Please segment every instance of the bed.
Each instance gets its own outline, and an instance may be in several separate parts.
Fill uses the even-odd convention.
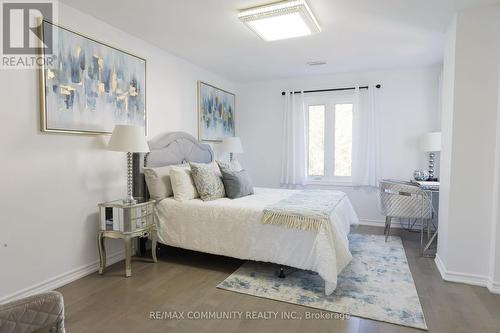
[[[268,262],[317,272],[325,281],[325,293],[330,294],[336,289],[337,276],[350,261],[352,257],[348,247],[348,236],[351,224],[358,224],[358,219],[349,200],[345,195],[330,215],[329,222],[330,228],[321,228],[316,232],[291,229],[281,226],[265,224],[261,222],[264,208],[289,197],[300,191],[296,190],[262,188],[255,188],[255,194],[237,199],[224,198],[211,201],[196,199],[180,202],[167,197],[156,204],[155,211],[159,242],[171,246],[208,253],[227,256],[241,259]],[[181,132],[175,132],[162,135],[149,142],[151,152],[134,160],[134,195],[147,197],[147,190],[142,172],[143,166],[154,167],[178,164],[184,162],[208,163],[214,160],[214,153],[209,145],[199,143],[191,135]]]

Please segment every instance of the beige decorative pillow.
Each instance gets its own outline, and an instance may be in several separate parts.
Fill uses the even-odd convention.
[[[199,198],[199,195],[194,183],[191,173],[190,169],[183,167],[172,166],[170,172],[170,177],[174,198],[174,199],[180,201],[184,201]]]
[[[145,168],[144,171],[145,179],[149,192],[151,198],[156,200],[160,200],[164,198],[172,196],[173,192],[170,177],[170,173],[172,166],[165,166],[163,167],[157,167]],[[189,169],[189,164],[182,164],[176,166],[178,167],[183,167]]]
[[[238,172],[243,170],[242,166],[241,165],[237,160],[227,161],[219,161],[218,159],[217,163],[221,171],[228,172]]]
[[[208,164],[190,163],[192,173],[192,177],[194,181],[197,190],[202,200],[206,201],[213,200],[225,197],[225,191],[223,183],[220,175],[220,171],[217,165],[212,162]],[[217,166],[217,169],[214,167]]]
[[[218,177],[222,177],[222,174],[218,164],[216,161],[212,161],[214,162],[206,163],[200,163],[190,162],[189,165],[192,166],[202,167],[206,167],[213,171]]]

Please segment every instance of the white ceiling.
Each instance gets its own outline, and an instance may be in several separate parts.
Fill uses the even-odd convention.
[[[443,38],[447,26],[456,11],[467,6],[498,2],[500,0],[307,0],[319,22],[323,31],[317,35],[273,42],[264,42],[237,19],[238,10],[275,1],[257,0],[150,0],[146,1],[130,0],[61,0],[65,3],[202,67],[236,81],[243,81],[303,75],[430,65],[441,62]],[[326,61],[328,65],[309,67],[305,62],[318,60]]]

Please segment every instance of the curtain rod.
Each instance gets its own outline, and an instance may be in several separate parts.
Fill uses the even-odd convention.
[[[302,92],[304,93],[311,93],[324,92],[337,91],[354,90],[357,88],[355,87],[347,87],[345,88],[336,88],[328,89],[312,90],[308,90]],[[369,86],[360,86],[359,89],[369,89]],[[374,86],[378,89],[382,87],[380,86],[382,85],[378,84]],[[302,91],[296,91],[292,92],[289,93],[297,94],[301,92]],[[286,96],[286,92],[282,92],[281,94]]]

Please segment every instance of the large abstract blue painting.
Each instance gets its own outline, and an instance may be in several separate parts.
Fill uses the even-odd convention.
[[[219,141],[226,137],[230,137],[235,136],[235,95],[200,81],[198,82],[199,134],[199,140],[206,141]]]
[[[43,21],[44,34],[48,29],[52,29],[53,41],[53,55],[46,55],[47,60],[43,70],[43,83],[42,130],[81,133],[111,133],[115,124],[128,124],[146,127],[146,60],[88,38],[48,22]]]

